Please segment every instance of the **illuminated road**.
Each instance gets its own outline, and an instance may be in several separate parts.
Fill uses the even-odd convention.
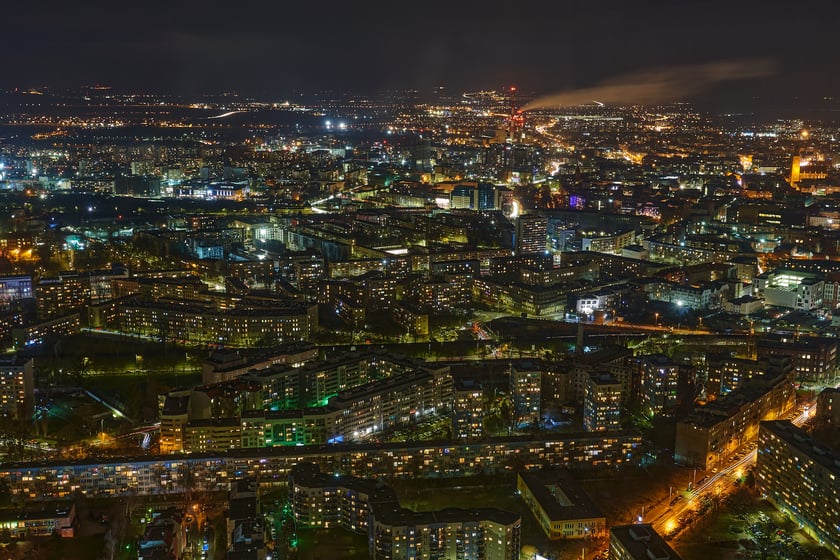
[[[666,504],[656,508],[646,516],[645,522],[652,523],[656,531],[663,535],[669,534],[678,529],[679,519],[694,510],[704,497],[708,497],[715,493],[722,495],[734,487],[736,480],[742,476],[755,462],[758,450],[752,449],[742,458],[737,460],[702,482],[690,491],[685,499],[672,506]],[[790,422],[797,426],[801,426],[813,416],[815,399],[804,404],[799,415]]]

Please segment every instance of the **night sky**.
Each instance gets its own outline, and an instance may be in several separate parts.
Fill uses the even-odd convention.
[[[274,1],[270,2],[118,2],[30,1],[4,5],[0,38],[3,55],[1,87],[61,86],[101,83],[124,89],[194,94],[229,90],[278,100],[301,90],[329,89],[364,93],[386,88],[430,88],[441,85],[458,91],[517,85],[523,90],[541,94],[591,87],[620,75],[665,67],[737,61],[769,63],[773,71],[757,77],[719,83],[694,96],[704,102],[739,105],[758,97],[780,103],[840,95],[840,2],[704,2],[685,0],[653,1],[460,1],[393,0],[389,2]]]

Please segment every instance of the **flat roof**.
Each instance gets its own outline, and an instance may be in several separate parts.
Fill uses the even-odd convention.
[[[552,521],[575,519],[605,517],[586,493],[571,477],[568,473],[557,470],[541,470],[535,471],[520,472],[518,476],[525,484],[543,509]]]
[[[824,467],[828,471],[840,477],[840,456],[834,450],[816,442],[803,430],[786,420],[761,422],[760,428],[769,431],[805,455],[810,459]],[[762,450],[759,450],[759,458]]]
[[[677,560],[681,558],[654,529],[651,524],[635,524],[631,525],[613,526],[610,530],[610,539],[618,541],[634,559],[645,560]]]
[[[789,372],[770,377],[766,374],[747,380],[734,390],[722,397],[703,406],[698,406],[682,423],[700,427],[711,427],[732,417],[746,406],[785,383],[792,383],[792,378]]]

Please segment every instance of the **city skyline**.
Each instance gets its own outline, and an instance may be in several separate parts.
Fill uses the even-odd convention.
[[[594,3],[240,3],[62,4],[49,0],[39,6],[7,6],[0,44],[0,258],[0,559],[147,560],[422,560],[681,560],[840,560],[837,482],[840,470],[840,106],[831,47],[836,6],[605,1]]]
[[[378,89],[407,88],[431,91],[440,86],[454,90],[490,89],[511,83],[535,95],[548,95],[595,87],[625,77],[676,68],[689,68],[684,81],[703,80],[698,70],[716,64],[741,65],[727,80],[715,81],[693,91],[675,91],[671,101],[694,101],[714,109],[746,111],[768,106],[811,110],[816,100],[831,111],[840,80],[831,69],[830,24],[838,8],[827,2],[812,4],[812,12],[749,2],[730,5],[715,2],[699,7],[659,1],[632,5],[612,0],[601,3],[560,5],[541,1],[518,7],[506,2],[488,2],[479,7],[427,3],[421,6],[392,6],[377,2],[360,5],[337,4],[251,5],[235,9],[220,2],[186,7],[150,3],[130,15],[104,3],[87,4],[81,9],[53,1],[35,8],[17,4],[4,15],[8,26],[0,41],[6,56],[0,87],[9,89],[39,86],[68,87],[99,83],[122,89],[194,94],[225,91],[274,98],[323,89],[369,93]]]

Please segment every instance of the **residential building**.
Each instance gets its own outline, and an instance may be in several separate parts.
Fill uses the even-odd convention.
[[[339,472],[362,476],[390,476],[398,478],[417,478],[447,476],[466,476],[507,472],[512,468],[536,469],[548,464],[585,469],[613,469],[625,465],[638,465],[641,454],[641,435],[633,432],[597,432],[599,433],[542,434],[524,439],[520,437],[491,437],[478,441],[453,442],[381,443],[347,443],[343,445],[297,445],[258,449],[238,449],[208,454],[146,456],[133,459],[103,459],[87,462],[38,462],[0,465],[0,478],[8,481],[12,494],[26,498],[65,498],[78,491],[88,496],[105,496],[177,494],[185,491],[174,475],[184,464],[196,475],[197,490],[221,491],[237,476],[255,476],[265,490],[283,485],[290,469],[302,460],[316,462],[326,472]]]
[[[784,334],[768,334],[758,340],[757,353],[759,359],[771,356],[789,356],[798,381],[825,382],[834,379],[837,371],[838,349],[838,342],[836,338],[809,336],[800,336]]]
[[[538,363],[529,361],[518,361],[511,364],[509,386],[514,412],[515,421],[519,424],[536,424],[540,422],[541,400],[542,366]]]
[[[39,504],[29,504],[21,509],[5,510],[0,511],[0,530],[8,530],[11,539],[26,539],[32,537],[47,537],[55,535],[63,537],[74,537],[79,524],[74,503],[69,501],[52,505],[43,503]]]
[[[707,398],[714,398],[725,395],[736,389],[743,383],[751,379],[765,375],[772,377],[786,373],[792,369],[792,363],[789,356],[777,355],[769,355],[759,360],[755,360],[744,358],[738,358],[725,354],[706,353],[706,388]]]
[[[30,419],[34,411],[34,358],[15,355],[0,357],[0,418],[23,419]]]
[[[0,312],[10,311],[16,304],[34,297],[32,276],[27,275],[16,275],[12,276],[0,276]]]
[[[609,551],[609,560],[680,560],[680,557],[654,529],[651,524],[634,524],[630,525],[613,526],[610,530]]]
[[[469,509],[449,508],[435,511],[417,512],[402,508],[394,490],[383,483],[351,476],[326,474],[315,463],[299,463],[289,472],[289,490],[295,519],[299,527],[329,528],[336,527],[359,533],[368,533],[371,559],[394,560],[422,558],[447,558],[469,560],[518,560],[520,551],[521,518],[513,513],[491,508]]]
[[[664,355],[653,355],[643,356],[639,359],[642,403],[646,408],[654,414],[676,406],[691,388],[693,372],[689,366],[676,363]]]
[[[521,519],[518,514],[493,508],[480,508],[472,509],[450,508],[428,512],[415,512],[400,508],[384,511],[384,506],[377,506],[374,511],[372,526],[369,533],[370,557],[374,560],[412,560],[418,558],[443,558],[457,560],[516,560],[520,559],[521,539]]]
[[[517,474],[517,490],[523,499],[541,528],[550,540],[569,539],[599,538],[604,536],[606,529],[606,518],[585,492],[571,477],[567,472],[555,470],[522,471]]]
[[[514,246],[516,255],[524,255],[545,253],[547,245],[547,218],[537,214],[527,214],[516,217]]]
[[[455,379],[453,385],[452,433],[454,439],[463,440],[480,439],[483,435],[484,405],[484,397],[482,386],[469,379]]]
[[[722,397],[703,406],[698,406],[689,417],[677,423],[675,449],[675,459],[678,463],[708,469],[721,466],[728,456],[745,444],[756,439],[760,421],[778,419],[789,413],[795,405],[795,390],[792,372],[771,377],[765,376],[756,377],[744,383],[737,389]]]
[[[787,421],[761,422],[759,433],[755,477],[757,487],[763,496],[801,527],[804,531],[831,551],[836,557],[840,558],[840,458],[836,452],[813,441],[806,432]]]
[[[840,400],[840,388],[826,388],[819,394],[816,407],[815,420],[819,427],[830,428],[840,431]]]
[[[71,314],[46,320],[32,324],[26,324],[20,327],[13,327],[12,332],[13,344],[15,348],[22,348],[39,345],[43,343],[50,337],[58,337],[76,334],[80,332],[81,325],[79,313],[71,313]]]
[[[607,373],[590,376],[584,399],[583,414],[584,428],[588,431],[615,431],[620,429],[622,403],[622,384],[614,377]]]

